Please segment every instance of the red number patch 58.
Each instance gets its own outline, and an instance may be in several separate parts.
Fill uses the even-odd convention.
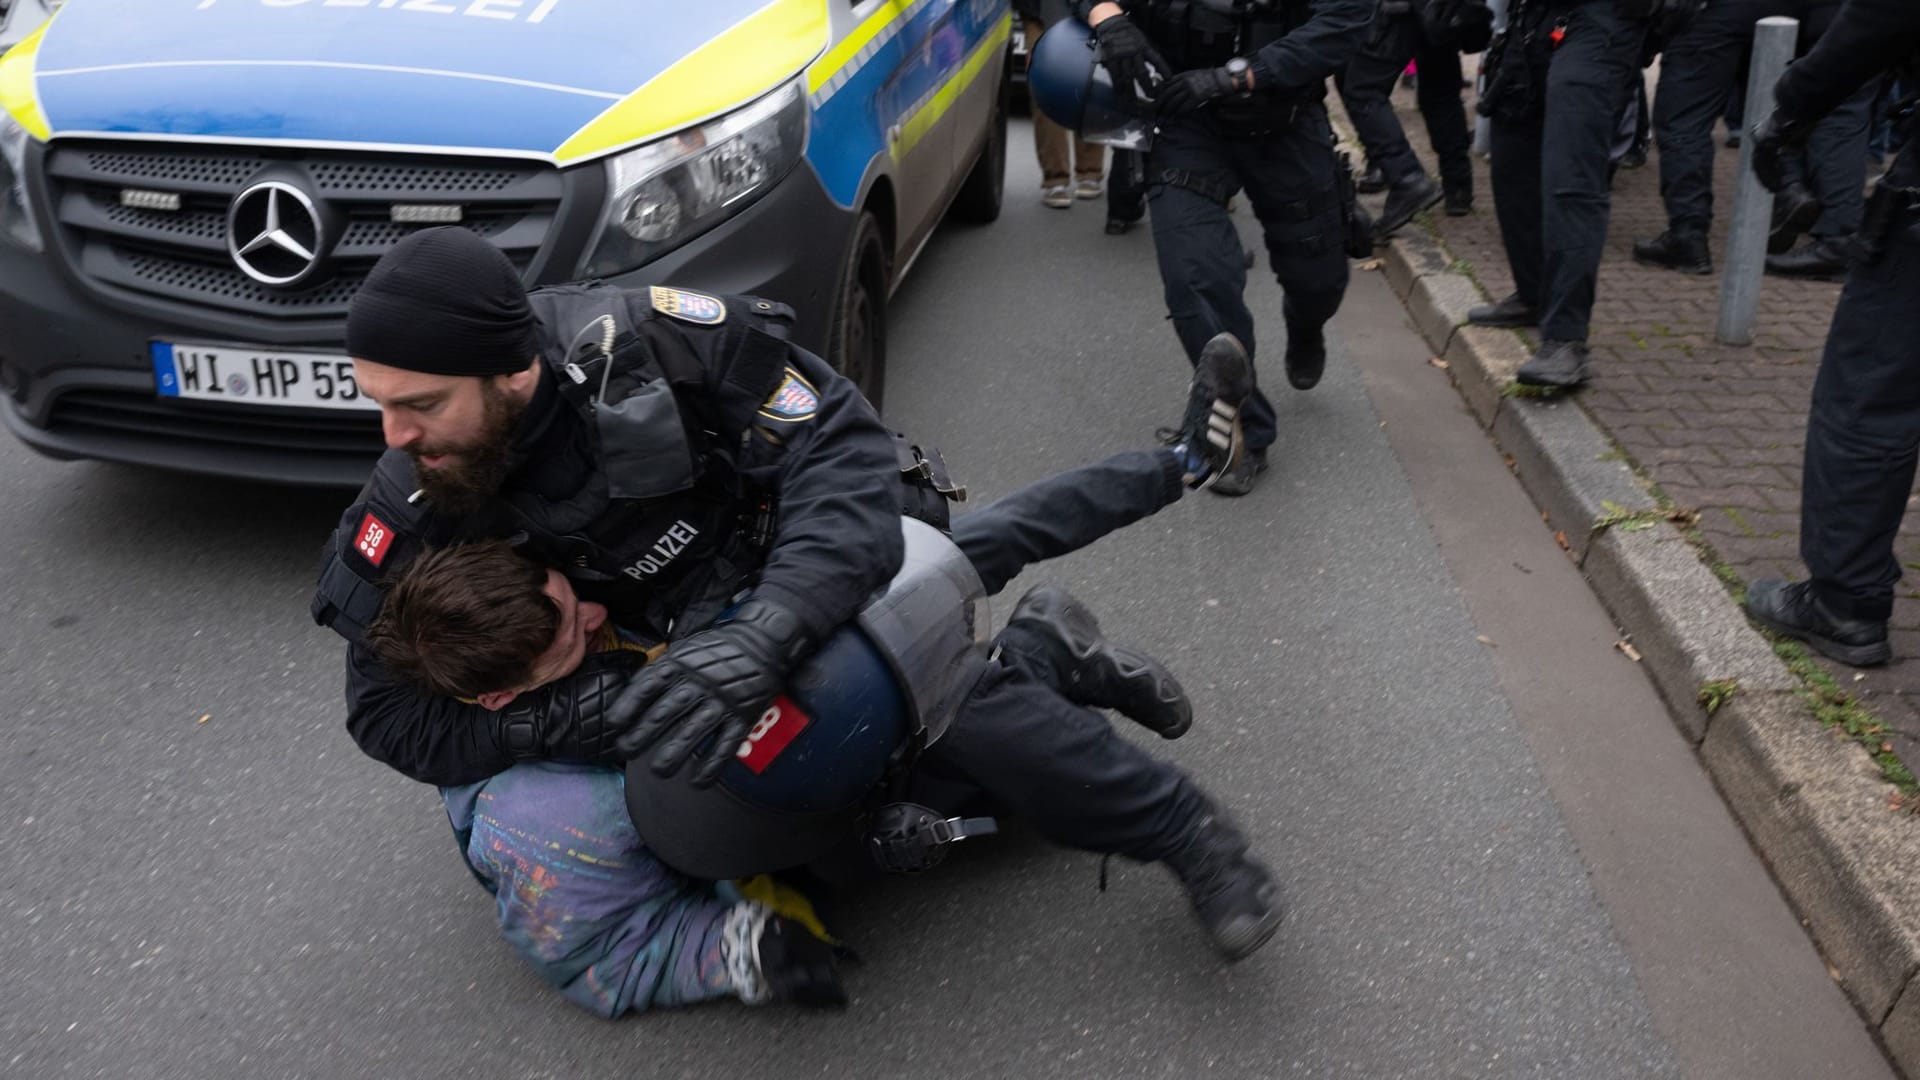
[[[810,718],[786,696],[780,696],[765,710],[736,753],[744,765],[757,775],[763,772],[810,722]]]

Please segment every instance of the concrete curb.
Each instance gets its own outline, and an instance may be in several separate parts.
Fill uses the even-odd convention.
[[[1889,787],[1864,749],[1825,730],[1811,717],[1796,678],[1747,619],[1686,538],[1665,519],[1608,437],[1574,398],[1541,399],[1507,396],[1513,372],[1528,354],[1524,341],[1514,332],[1464,326],[1467,307],[1485,300],[1438,239],[1409,227],[1379,251],[1382,270],[1471,411],[1509,456],[1518,477],[1639,652],[1680,730],[1695,744],[1709,773],[1837,972],[1844,989],[1904,1073],[1920,1078],[1920,878],[1920,822],[1888,811]],[[1700,702],[1705,683],[1733,682],[1734,696],[1710,715]]]

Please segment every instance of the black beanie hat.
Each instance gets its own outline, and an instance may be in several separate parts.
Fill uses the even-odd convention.
[[[534,358],[534,319],[519,274],[501,251],[466,228],[445,226],[416,231],[395,245],[381,258],[350,302],[346,327],[346,346],[350,356],[401,369],[439,375],[474,376],[505,374],[524,370]]]

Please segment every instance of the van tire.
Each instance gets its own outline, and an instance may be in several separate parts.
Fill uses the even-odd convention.
[[[872,211],[862,210],[857,221],[834,308],[834,320],[827,360],[835,370],[853,381],[877,412],[881,407],[885,381],[886,335],[886,304],[891,280],[884,234]]]
[[[998,219],[1003,199],[1006,160],[1009,102],[1009,80],[1003,75],[986,144],[952,203],[951,212],[954,219],[977,224],[988,224]]]

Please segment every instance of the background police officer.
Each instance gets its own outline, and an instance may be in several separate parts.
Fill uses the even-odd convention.
[[[1261,224],[1273,271],[1285,294],[1288,382],[1303,391],[1317,385],[1326,363],[1323,325],[1336,313],[1346,289],[1345,218],[1332,135],[1323,103],[1326,78],[1344,66],[1373,7],[1365,0],[1079,0],[1115,86],[1155,100],[1160,125],[1145,168],[1153,234],[1170,318],[1192,363],[1212,336],[1229,331],[1251,351],[1255,343],[1253,317],[1243,298],[1248,264],[1226,201],[1242,189]],[[1258,391],[1241,413],[1248,451],[1236,469],[1209,489],[1219,494],[1244,495],[1266,465],[1266,449],[1275,438],[1275,411]]]
[[[1494,326],[1539,326],[1540,347],[1516,374],[1522,384],[1571,388],[1588,380],[1588,332],[1602,251],[1608,227],[1610,154],[1618,123],[1640,74],[1643,51],[1659,0],[1518,0],[1509,13],[1508,29],[1489,55],[1490,76],[1479,107],[1490,119],[1491,180],[1497,218],[1515,284],[1515,294],[1469,312],[1470,323]]]
[[[1834,316],[1814,388],[1807,430],[1802,489],[1801,554],[1812,577],[1790,585],[1778,579],[1757,580],[1748,590],[1747,609],[1773,630],[1807,641],[1827,656],[1855,666],[1885,663],[1891,656],[1887,627],[1895,584],[1903,574],[1892,547],[1913,487],[1920,436],[1920,309],[1920,157],[1909,149],[1898,156],[1867,202],[1853,264]],[[1754,172],[1773,190],[1784,184],[1782,153],[1807,140],[1818,122],[1868,83],[1898,65],[1920,63],[1920,7],[1911,0],[1849,0],[1818,44],[1777,82],[1775,111],[1752,132]]]
[[[1444,197],[1448,215],[1462,216],[1471,211],[1473,176],[1469,154],[1471,138],[1460,94],[1461,68],[1459,44],[1439,39],[1423,18],[1425,5],[1412,0],[1379,0],[1377,13],[1362,45],[1336,83],[1372,170],[1377,168],[1389,193],[1375,226],[1375,238],[1383,239]],[[1437,185],[1420,164],[1393,109],[1390,94],[1410,59],[1418,65],[1417,98],[1443,182]],[[1485,35],[1467,43],[1475,53],[1486,46]],[[1473,10],[1488,12],[1484,6],[1473,5]]]
[[[1733,95],[1759,18],[1784,15],[1799,18],[1804,49],[1816,43],[1836,17],[1842,0],[1713,0],[1664,48],[1654,105],[1653,128],[1659,143],[1661,190],[1669,225],[1659,236],[1633,245],[1637,262],[1698,275],[1712,271],[1709,237],[1712,213],[1714,147],[1712,129]],[[1862,208],[1869,110],[1878,80],[1870,79],[1822,119],[1808,139],[1808,152],[1789,172],[1775,199],[1768,268],[1777,274],[1827,276],[1844,270],[1844,243],[1858,227]],[[1799,234],[1811,228],[1813,241],[1791,251]]]

